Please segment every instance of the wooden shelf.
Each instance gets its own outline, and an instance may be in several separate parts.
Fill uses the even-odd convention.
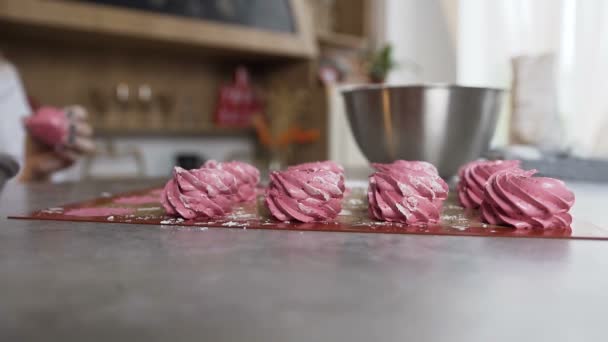
[[[126,130],[107,129],[99,128],[95,130],[95,136],[101,138],[124,137],[249,137],[253,138],[255,132],[253,128],[223,127],[207,127],[201,128],[186,129],[182,128],[150,129],[124,129]]]
[[[0,24],[4,29],[19,33],[28,31],[32,34],[75,42],[98,41],[125,41],[137,44],[147,43],[164,46],[168,48],[178,45],[189,47],[190,50],[229,53],[246,57],[252,55],[289,58],[313,58],[316,54],[316,46],[308,12],[302,0],[291,0],[296,26],[297,33],[284,33],[200,20],[196,20],[128,9],[71,1],[49,0],[1,0],[0,5]]]
[[[317,35],[317,39],[321,45],[349,49],[357,50],[361,50],[365,48],[367,44],[367,39],[358,36],[347,34],[331,32],[318,32]]]

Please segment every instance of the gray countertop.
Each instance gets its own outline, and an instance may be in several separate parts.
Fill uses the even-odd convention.
[[[102,193],[140,188],[151,184],[130,183],[89,183],[74,185],[38,185],[27,187],[11,184],[3,191],[0,206],[0,341],[46,340],[56,341],[468,341],[607,341],[606,314],[608,308],[608,242],[465,237],[389,235],[226,229],[199,229],[152,226],[7,220],[5,215],[95,197]]]

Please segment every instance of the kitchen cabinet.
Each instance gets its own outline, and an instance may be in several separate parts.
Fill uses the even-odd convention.
[[[102,42],[106,40],[153,44],[159,46],[187,48],[200,53],[251,55],[261,57],[290,58],[310,58],[315,56],[316,50],[310,19],[306,12],[306,6],[303,0],[288,0],[295,32],[282,32],[268,29],[254,28],[208,20],[200,20],[115,6],[109,6],[79,1],[53,0],[2,0],[0,4],[0,20],[7,29],[21,31],[32,30],[72,41],[96,39]]]

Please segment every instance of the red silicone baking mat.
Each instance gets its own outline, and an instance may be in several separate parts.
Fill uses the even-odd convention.
[[[316,231],[372,233],[445,235],[538,238],[583,239],[608,239],[608,230],[589,223],[574,220],[572,226],[556,229],[519,229],[487,225],[480,222],[476,211],[467,211],[458,205],[454,197],[450,197],[444,205],[441,223],[423,226],[409,226],[398,223],[380,222],[369,219],[367,213],[367,203],[364,188],[353,188],[343,202],[343,210],[335,221],[329,222],[305,223],[279,222],[270,218],[263,204],[262,196],[258,196],[257,202],[236,206],[232,213],[221,219],[209,220],[187,220],[166,216],[158,200],[162,189],[151,189],[121,194],[110,197],[103,197],[78,203],[49,208],[28,214],[9,216],[14,219],[73,221],[108,223],[121,223],[155,225],[196,226],[196,227]]]

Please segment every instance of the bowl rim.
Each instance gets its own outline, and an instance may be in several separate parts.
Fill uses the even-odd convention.
[[[508,92],[509,89],[497,87],[486,87],[462,85],[452,83],[430,82],[428,83],[395,84],[354,84],[352,84],[339,86],[339,91],[344,94],[347,93],[351,93],[368,90],[397,89],[417,89],[428,88],[433,89],[442,88],[457,89],[486,90],[501,92]]]

